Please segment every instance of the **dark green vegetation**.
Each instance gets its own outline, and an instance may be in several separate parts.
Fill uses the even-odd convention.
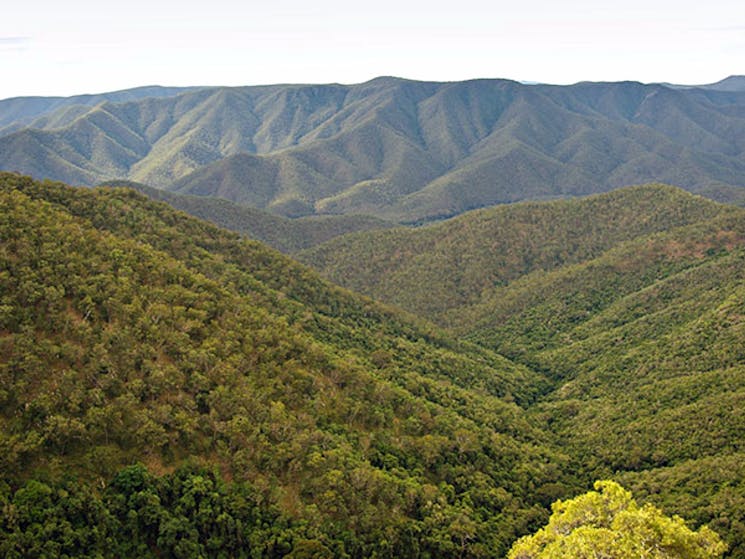
[[[213,471],[187,466],[157,479],[140,464],[122,469],[107,486],[97,491],[76,481],[49,483],[31,480],[12,493],[5,485],[0,492],[0,501],[4,513],[0,519],[0,552],[5,559],[28,557],[51,559],[63,557],[125,557],[129,558],[164,557],[193,558],[209,556],[231,558],[280,557],[311,542],[327,553],[318,557],[332,557],[330,550],[315,540],[302,540],[303,535],[311,538],[318,533],[311,526],[299,524],[265,501],[255,488],[244,482],[226,484]]]
[[[123,556],[181,557],[246,555],[272,557],[504,557],[514,540],[546,524],[550,502],[584,492],[596,478],[621,480],[639,499],[717,531],[729,546],[727,557],[745,559],[745,322],[745,212],[663,186],[633,187],[586,199],[523,204],[475,212],[425,228],[359,232],[339,237],[303,255],[345,282],[440,322],[437,328],[321,280],[314,272],[273,251],[122,188],[75,189],[5,173],[0,179],[0,492],[2,552],[54,556],[76,549],[76,557],[114,550]]]
[[[282,252],[291,253],[310,248],[344,234],[359,231],[390,228],[396,224],[370,216],[358,215],[335,215],[288,218],[247,206],[237,204],[224,199],[184,195],[157,189],[129,181],[110,181],[102,185],[134,188],[153,199],[163,201],[177,209],[253,239],[263,242]]]
[[[581,200],[562,200],[549,203],[525,203],[482,209],[441,223],[419,228],[400,228],[341,237],[299,255],[301,260],[313,266],[334,282],[450,326],[460,323],[471,324],[493,314],[487,306],[491,301],[502,297],[500,289],[526,274],[559,268],[591,259],[624,241],[707,219],[727,211],[724,206],[695,197],[675,188],[646,186],[622,189],[610,193]]]
[[[528,412],[543,421],[564,450],[579,461],[582,470],[596,477],[619,476],[639,495],[685,517],[708,523],[728,536],[732,556],[745,556],[745,486],[742,467],[745,437],[745,322],[745,210],[713,203],[669,187],[651,186],[625,189],[581,200],[526,204],[476,211],[443,223],[413,230],[401,229],[343,236],[302,256],[336,281],[429,317],[462,336],[544,373],[553,387]],[[355,255],[357,266],[349,266],[349,256]]]
[[[504,80],[479,80],[451,83],[416,82],[393,78],[379,78],[360,85],[306,85],[200,89],[160,98],[149,97],[126,102],[107,102],[93,107],[52,109],[13,132],[0,136],[0,168],[87,185],[111,179],[128,179],[187,194],[220,197],[287,216],[327,213],[370,214],[396,221],[415,222],[450,216],[495,203],[583,195],[641,182],[664,181],[723,200],[741,200],[745,162],[745,91],[738,90],[736,77],[713,88],[680,89],[635,83],[582,83],[570,86],[526,85]],[[0,122],[14,118],[0,104]]]
[[[544,384],[540,376],[487,350],[452,339],[319,279],[314,273],[271,250],[178,212],[127,189],[76,189],[5,174],[0,191],[0,468],[4,503],[4,546],[34,546],[41,530],[54,550],[72,538],[81,538],[80,548],[93,555],[108,535],[118,533],[118,545],[142,545],[165,557],[174,532],[184,531],[209,554],[213,534],[202,534],[199,521],[221,531],[217,508],[237,522],[226,536],[245,542],[266,528],[263,517],[280,514],[290,527],[273,557],[309,539],[334,550],[334,556],[454,557],[503,555],[513,540],[546,519],[546,498],[576,491],[579,483],[567,473],[568,458],[553,448],[519,406],[533,400]],[[170,472],[188,462],[211,468],[235,485],[222,489],[198,488],[224,504],[202,511],[202,497],[157,488],[144,492],[111,481],[124,466],[140,461],[165,478],[154,485],[181,483]],[[152,503],[140,521],[126,510],[130,492],[135,503]],[[161,508],[187,519],[163,520]],[[70,475],[87,488],[71,492]],[[130,526],[123,532],[110,528],[109,521]],[[76,519],[71,528],[61,517],[69,512]]]

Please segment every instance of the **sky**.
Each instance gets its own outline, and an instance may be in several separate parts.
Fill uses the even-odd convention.
[[[333,0],[134,0],[112,3],[88,0],[17,0],[0,17],[0,99],[18,96],[63,96],[111,91],[146,85],[188,86],[199,85],[251,85],[281,83],[361,83],[382,74],[436,82],[481,78],[504,78],[522,81],[565,84],[581,81],[632,81],[704,84],[745,72],[745,8],[740,0],[621,0],[614,2],[599,0],[448,0],[378,0],[370,3]]]

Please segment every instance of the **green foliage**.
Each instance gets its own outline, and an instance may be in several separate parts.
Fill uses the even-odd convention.
[[[575,559],[603,557],[609,559],[636,559],[642,557],[653,559],[716,559],[724,553],[726,547],[714,532],[705,527],[696,532],[690,530],[680,517],[665,517],[659,509],[651,505],[638,506],[628,491],[612,481],[595,482],[595,490],[569,501],[557,501],[552,507],[553,512],[547,525],[534,535],[522,538],[514,544],[508,555],[508,559]]]
[[[294,522],[262,499],[258,491],[246,483],[225,484],[214,472],[202,468],[184,467],[171,474],[155,479],[141,464],[122,469],[101,493],[93,493],[84,485],[73,481],[50,485],[31,480],[3,500],[3,522],[0,534],[0,552],[7,558],[24,557],[120,557],[188,559],[198,557],[225,558],[284,557],[293,549],[303,549],[304,538],[314,535],[313,530],[303,523]]]
[[[349,232],[391,228],[396,224],[372,217],[361,215],[341,215],[313,216],[290,219],[248,206],[236,204],[224,199],[201,196],[183,195],[172,192],[151,188],[135,182],[118,180],[105,182],[102,186],[134,188],[153,199],[164,201],[175,208],[230,230],[267,244],[272,247],[285,253],[292,253],[312,247]]]
[[[306,528],[301,539],[318,541],[336,556],[487,556],[495,549],[504,551],[513,539],[546,515],[533,491],[546,485],[573,486],[561,468],[567,457],[547,445],[542,432],[516,403],[534,399],[542,381],[538,375],[483,348],[453,340],[441,332],[324,282],[309,270],[270,250],[123,189],[82,190],[5,174],[0,191],[1,280],[0,323],[0,473],[13,488],[35,479],[55,482],[74,472],[89,487],[101,487],[108,479],[128,497],[106,507],[129,534],[123,554],[134,555],[156,546],[176,556],[208,554],[210,537],[204,536],[193,491],[222,494],[217,478],[169,478],[184,498],[148,489],[154,482],[141,471],[119,471],[132,462],[143,461],[151,472],[169,472],[187,462],[211,467],[238,485],[249,484],[257,501]],[[255,533],[262,546],[276,539],[277,555],[291,551],[284,535]],[[206,523],[218,523],[221,507],[209,505]],[[171,517],[148,511],[160,502]]]
[[[114,522],[110,513],[94,493],[86,486],[71,483],[52,486],[32,479],[12,494],[0,493],[0,506],[2,510],[0,517],[0,554],[9,559],[28,557],[37,557],[41,559],[50,559],[64,557],[101,558],[109,555],[112,542]]]
[[[512,541],[546,523],[550,502],[576,493],[592,479],[615,476],[667,511],[717,529],[730,546],[729,558],[742,558],[744,489],[738,461],[743,451],[743,277],[743,214],[664,187],[635,188],[582,202],[557,202],[499,210],[505,246],[521,239],[528,259],[493,250],[494,231],[459,219],[451,240],[437,245],[442,254],[460,254],[456,276],[465,290],[444,305],[464,311],[459,326],[473,341],[459,340],[431,325],[327,283],[310,270],[261,245],[195,219],[125,188],[78,189],[4,173],[0,178],[0,486],[3,552],[22,556],[101,555],[114,548],[121,557],[317,556],[352,557],[504,557]],[[503,279],[492,289],[477,290],[479,266],[488,266]],[[481,302],[470,307],[451,305],[454,299]],[[523,365],[493,352],[506,351]],[[542,246],[552,235],[556,246]]]

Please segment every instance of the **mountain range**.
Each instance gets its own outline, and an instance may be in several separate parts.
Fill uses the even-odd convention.
[[[503,557],[512,541],[545,523],[550,502],[580,493],[596,479],[616,479],[669,514],[680,514],[695,526],[706,523],[725,538],[731,559],[745,557],[744,395],[745,211],[662,185],[638,186],[580,199],[532,202],[479,210],[426,226],[352,232],[299,252],[299,257],[336,281],[408,309],[409,314],[331,284],[310,269],[272,250],[121,187],[77,188],[7,173],[0,175],[0,472],[0,551],[6,553],[138,556],[395,557]]]
[[[9,100],[0,102],[0,168],[87,186],[121,178],[180,193],[218,197],[290,217],[320,214],[368,214],[397,222],[420,222],[452,216],[471,209],[499,203],[592,194],[631,184],[662,181],[721,200],[741,201],[745,179],[745,93],[739,76],[708,86],[686,88],[631,82],[609,83],[580,83],[570,86],[528,85],[506,80],[477,80],[448,83],[418,82],[385,76],[360,85],[289,85],[142,90],[80,100]]]
[[[0,170],[0,229],[0,557],[74,557],[463,558],[505,557],[512,543],[546,523],[552,504],[583,492],[597,480],[614,480],[692,527],[708,524],[727,544],[726,559],[745,559],[745,210],[745,116],[745,77],[733,76],[711,85],[592,83],[558,86],[497,80],[438,83],[383,77],[361,84],[170,88],[153,87],[66,98],[19,98],[0,101]]]

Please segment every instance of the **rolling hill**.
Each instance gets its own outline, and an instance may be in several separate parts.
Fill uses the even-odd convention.
[[[130,189],[77,189],[12,174],[0,175],[0,387],[0,548],[5,554],[158,557],[226,553],[280,557],[305,546],[333,550],[333,556],[368,557],[377,554],[418,557],[427,554],[443,557],[503,555],[513,539],[546,518],[544,491],[572,491],[579,483],[561,466],[568,458],[551,446],[520,406],[536,398],[545,385],[542,376],[478,346],[453,339],[424,324],[327,283],[306,268],[261,245],[175,211]]]
[[[354,260],[373,286],[394,275],[414,312],[431,315],[451,332],[326,282],[309,269],[259,243],[249,241],[124,188],[77,189],[7,173],[0,175],[0,374],[0,551],[7,554],[156,557],[164,556],[369,557],[502,557],[515,538],[545,523],[551,501],[580,493],[596,478],[618,478],[643,499],[718,531],[729,544],[728,558],[745,558],[745,485],[743,481],[745,367],[743,309],[745,294],[745,212],[662,185],[633,187],[578,200],[562,200],[480,210],[434,225],[345,234],[303,254]]]
[[[544,272],[589,260],[625,241],[739,211],[686,193],[682,190],[661,185],[650,185],[623,189],[578,200],[560,200],[549,203],[534,202],[500,206],[473,211],[453,219],[417,228],[400,227],[395,229],[343,236],[297,255],[299,259],[312,266],[334,282],[375,298],[398,306],[447,326],[467,321],[462,314],[468,307],[483,308],[486,301],[494,298],[493,292],[532,272]]]
[[[109,181],[100,185],[108,187],[127,187],[135,189],[152,199],[166,202],[172,207],[258,241],[263,242],[280,251],[289,254],[308,249],[342,235],[359,231],[391,228],[397,225],[375,217],[362,215],[344,215],[310,216],[292,219],[274,214],[248,206],[237,204],[224,199],[180,194],[150,187],[130,181]]]
[[[670,187],[653,185],[623,189],[585,199],[523,204],[471,212],[442,223],[420,228],[361,233],[340,237],[301,255],[334,280],[432,319],[464,337],[544,373],[552,386],[528,412],[544,424],[571,456],[578,458],[579,469],[599,477],[615,477],[662,506],[729,532],[730,557],[745,557],[745,491],[741,468],[745,422],[741,412],[745,388],[745,332],[742,319],[745,302],[745,210],[717,204]]]
[[[358,85],[298,85],[200,89],[162,97],[100,104],[85,110],[61,108],[0,137],[0,167],[87,186],[111,179],[128,179],[187,194],[220,197],[287,216],[348,213],[366,213],[394,221],[417,222],[452,216],[474,208],[507,202],[584,195],[642,182],[665,182],[724,200],[740,200],[745,180],[745,93],[733,85],[739,83],[735,76],[720,87],[682,89],[635,83],[581,83],[570,86],[527,85],[505,80],[478,80],[450,83],[417,82],[395,78],[380,78]]]

